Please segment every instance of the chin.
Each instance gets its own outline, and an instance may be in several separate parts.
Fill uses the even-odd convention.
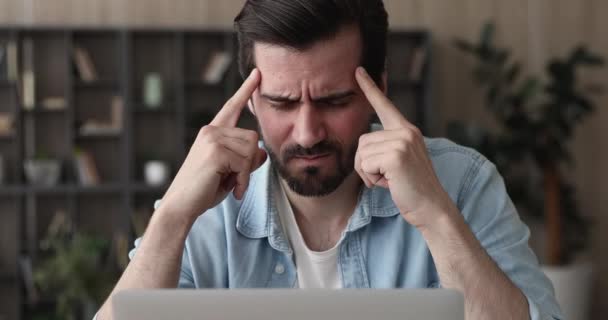
[[[328,174],[325,172],[320,172],[320,167],[306,167],[296,174],[281,175],[291,190],[300,196],[309,197],[321,197],[326,196],[332,193],[340,187],[344,181],[347,175],[341,174],[334,170],[333,169],[334,174]]]

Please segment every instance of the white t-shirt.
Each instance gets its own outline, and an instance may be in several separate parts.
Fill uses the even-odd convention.
[[[342,236],[333,248],[323,252],[313,251],[308,248],[299,229],[294,213],[284,191],[281,183],[277,181],[278,188],[275,188],[275,198],[277,202],[277,208],[284,231],[287,236],[293,250],[297,274],[297,286],[300,288],[324,288],[337,289],[342,288],[342,284],[338,269],[338,261],[339,247],[342,240]]]

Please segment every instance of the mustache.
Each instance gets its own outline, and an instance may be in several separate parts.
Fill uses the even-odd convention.
[[[335,152],[340,152],[340,146],[337,142],[327,141],[322,141],[313,146],[309,148],[305,148],[299,145],[295,145],[287,147],[283,154],[283,161],[285,162],[295,157],[304,156],[313,156]]]

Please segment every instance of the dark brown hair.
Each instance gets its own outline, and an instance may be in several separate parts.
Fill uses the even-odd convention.
[[[352,25],[357,26],[360,32],[362,41],[361,64],[379,85],[381,81],[381,75],[385,68],[387,40],[388,16],[382,0],[247,0],[234,22],[238,38],[238,59],[239,69],[244,78],[255,66],[253,52],[253,44],[257,42],[283,46],[293,48],[297,50],[304,50],[320,40],[327,39],[336,34],[341,27]]]

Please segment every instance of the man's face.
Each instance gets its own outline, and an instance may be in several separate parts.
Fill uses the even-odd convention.
[[[253,96],[253,110],[258,121],[260,131],[273,164],[281,176],[293,191],[304,196],[324,196],[334,191],[354,169],[354,157],[357,149],[359,136],[369,131],[369,124],[373,111],[357,84],[354,76],[356,68],[360,65],[361,42],[358,30],[354,28],[344,28],[333,38],[321,41],[303,51],[271,45],[256,43],[254,47],[255,62],[262,75],[260,86]]]

